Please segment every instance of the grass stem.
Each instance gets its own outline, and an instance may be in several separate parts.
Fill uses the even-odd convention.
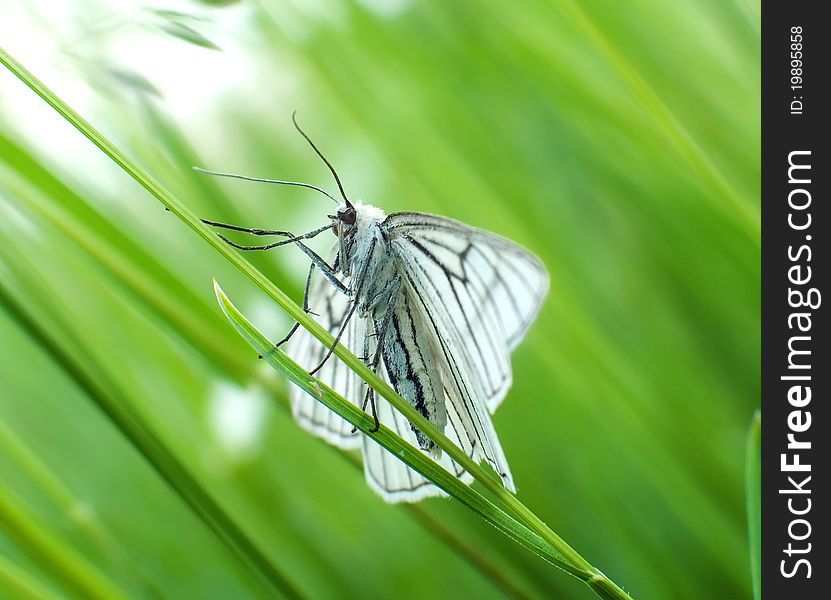
[[[540,519],[430,423],[343,345],[335,347],[335,354],[349,367],[485,487],[494,497],[495,504],[464,485],[466,492],[456,486],[459,482],[422,453],[382,427],[375,439],[387,449],[397,453],[403,452],[409,464],[421,472],[425,470],[432,474],[431,480],[454,496],[512,538],[564,570],[585,582],[601,597],[624,599],[630,597],[563,540]],[[334,338],[258,270],[232,248],[226,244],[193,213],[148,173],[132,160],[4,50],[0,47],[0,61],[22,81],[157,199],[174,215],[180,219],[244,274],[322,343],[332,345]],[[345,417],[367,433],[374,423],[371,417],[342,399],[342,403],[333,401],[326,406],[338,413],[337,407],[351,414]],[[307,380],[301,387],[313,395],[320,385],[300,369]],[[295,372],[295,383],[302,380],[301,373]],[[331,400],[334,396],[320,393],[322,403],[325,397]],[[275,352],[266,356],[280,356]]]

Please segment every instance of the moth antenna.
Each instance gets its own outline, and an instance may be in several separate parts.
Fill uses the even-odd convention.
[[[319,187],[308,183],[282,180],[255,177],[208,170],[197,166],[192,166],[193,170],[215,176],[233,178],[250,181],[277,184],[302,187],[314,190],[326,196],[338,205],[339,201],[326,191]]]
[[[307,134],[302,130],[297,121],[296,116],[297,111],[295,110],[292,114],[292,120],[294,125],[297,130],[305,139],[316,153],[323,161],[327,166],[332,174],[340,191],[342,197],[348,207],[353,207],[346,195],[340,180],[333,166],[316,146]]]

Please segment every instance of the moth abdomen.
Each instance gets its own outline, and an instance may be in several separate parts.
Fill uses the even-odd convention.
[[[418,317],[419,313],[411,306],[405,290],[402,286],[387,309],[390,313],[383,343],[383,360],[390,382],[396,391],[424,417],[443,432],[446,424],[444,389],[433,358],[431,333],[423,326]],[[424,433],[411,424],[411,428],[415,435],[420,447],[434,455],[441,452]]]

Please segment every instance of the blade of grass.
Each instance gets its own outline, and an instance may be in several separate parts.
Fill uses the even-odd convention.
[[[125,595],[102,573],[71,546],[63,541],[60,535],[42,522],[16,500],[10,490],[0,485],[0,527],[44,569],[82,598],[107,600],[126,599]]]
[[[462,540],[451,530],[425,511],[417,504],[405,504],[404,508],[412,518],[428,531],[484,575],[491,583],[508,597],[517,600],[530,600],[533,596],[508,577],[506,572],[482,554],[480,549]],[[535,590],[538,597],[542,595],[539,590]],[[362,466],[359,471],[363,474]],[[524,586],[530,586],[526,582]]]
[[[136,248],[130,253],[122,252],[122,245],[129,241],[119,236],[116,243],[108,244],[99,230],[105,229],[112,235],[120,234],[104,215],[100,215],[79,196],[66,186],[49,171],[43,168],[19,145],[0,134],[0,153],[21,176],[25,173],[26,182],[38,190],[21,185],[11,188],[14,197],[28,203],[37,214],[60,230],[117,280],[122,282],[127,290],[178,331],[186,334],[194,348],[214,364],[214,368],[229,372],[229,376],[253,379],[268,389],[272,396],[280,398],[279,407],[285,411],[289,410],[282,386],[277,386],[273,378],[264,376],[264,372],[253,363],[231,350],[228,344],[213,344],[223,352],[221,358],[199,342],[203,339],[218,340],[217,336],[210,334],[210,327],[200,326],[197,330],[198,335],[191,337],[187,321],[176,319],[178,311],[165,310],[166,306],[176,304],[175,291],[180,289],[188,294],[177,303],[191,306],[197,299],[200,305],[204,302],[176,279],[169,276],[177,285],[176,289],[166,290],[165,283],[172,280],[166,277],[158,281],[156,275],[165,271],[164,265],[153,263],[140,285],[131,285],[136,278],[130,275],[149,258]],[[510,580],[476,548],[468,544],[417,505],[407,504],[402,507],[423,527],[483,574],[488,580],[510,597],[519,598],[528,597],[519,584]],[[332,451],[363,476],[363,466],[353,455],[343,453],[330,446]],[[182,138],[174,135],[173,142],[179,154],[190,156]],[[66,205],[44,201],[55,194],[72,204]],[[70,209],[86,208],[83,218]],[[197,178],[201,188],[208,179]],[[96,227],[90,227],[87,220],[93,220]],[[159,298],[165,298],[165,303],[157,302]],[[3,430],[0,425],[0,442]],[[187,164],[201,162],[192,160]]]
[[[0,555],[0,588],[14,595],[14,597],[23,600],[61,600],[61,597],[49,589],[35,577],[21,568],[20,566]]]
[[[575,0],[565,0],[560,5],[603,53],[618,72],[653,119],[692,167],[698,171],[714,188],[716,200],[726,198],[732,206],[747,231],[748,236],[756,245],[760,245],[760,217],[757,210],[741,199],[731,183],[707,155],[693,137],[639,72],[611,42]]]
[[[560,553],[557,548],[509,515],[502,509],[451,474],[419,450],[405,441],[382,424],[377,432],[373,432],[375,423],[373,418],[339,395],[292,360],[259,331],[237,310],[215,280],[214,289],[222,311],[240,335],[275,369],[337,414],[356,426],[359,430],[475,512],[492,525],[537,555],[587,583],[600,597],[619,598],[617,594],[605,595],[615,588],[599,574],[580,568]]]
[[[306,370],[293,361],[258,330],[242,315],[215,281],[214,288],[221,310],[239,334],[274,368],[283,376],[293,382],[333,411],[354,425],[361,431],[454,497],[473,509],[489,522],[521,542],[533,552],[567,570],[573,568],[560,557],[553,554],[543,540],[522,526],[442,467],[383,425],[377,432],[372,432],[374,421],[372,417],[343,398],[321,381],[308,374]],[[537,543],[526,543],[522,541],[526,534],[533,535]]]
[[[165,597],[157,587],[137,564],[131,560],[122,543],[108,531],[94,510],[66,486],[59,475],[42,460],[4,421],[0,418],[0,450],[15,463],[19,471],[26,474],[73,525],[95,543],[103,555],[112,559],[113,563],[124,571],[153,597],[160,598]]]
[[[187,324],[175,318],[177,313],[159,309],[156,299],[167,296],[168,290],[159,287],[162,283],[146,277],[141,285],[131,285],[133,278],[129,276],[134,269],[136,261],[121,253],[119,245],[107,246],[96,228],[87,227],[79,218],[60,207],[45,204],[32,199],[33,207],[40,216],[50,222],[80,247],[88,251],[90,256],[117,279],[125,284],[126,289],[180,332],[189,333]],[[488,580],[510,597],[517,598],[528,597],[518,584],[513,582],[475,548],[468,544],[416,505],[408,504],[402,507],[411,514],[417,523],[423,527],[483,574]],[[272,397],[279,398],[278,406],[285,411],[289,410],[282,386],[278,387],[272,378],[268,377],[250,361],[231,351],[227,344],[215,345],[223,351],[222,359],[217,361],[211,347],[204,346],[198,342],[206,337],[216,341],[216,336],[208,334],[210,327],[199,327],[198,335],[191,339],[192,346],[214,364],[215,368],[228,372],[229,377],[243,376],[255,380],[269,391]],[[55,177],[48,171],[37,169],[40,184]],[[13,193],[17,199],[27,198],[36,192],[22,189]],[[83,202],[83,198],[76,196],[67,188],[62,188],[61,197],[71,196],[75,202]],[[363,467],[358,460],[346,460],[349,465],[363,475]],[[66,498],[50,493],[51,485],[46,492],[58,504],[67,504]],[[348,459],[355,458],[330,447],[337,455]],[[14,154],[6,154],[19,159],[22,149],[16,146]],[[164,266],[157,265],[149,271],[154,275]],[[0,155],[3,151],[5,140],[0,135]],[[0,443],[3,439],[4,429],[0,422]],[[110,225],[102,215],[101,224]],[[97,534],[106,534],[104,530],[97,528]],[[167,304],[173,305],[175,299],[171,298]],[[242,364],[242,374],[237,367]],[[42,483],[46,476],[38,478]],[[51,185],[59,185],[56,180]]]
[[[531,582],[526,581],[521,585],[514,581],[490,559],[483,554],[482,549],[464,541],[457,533],[443,524],[427,510],[424,505],[413,503],[404,503],[397,505],[403,510],[416,522],[432,535],[438,539],[459,556],[468,562],[508,597],[523,600],[534,597],[540,597],[545,595],[539,585],[535,586],[533,595],[524,588],[532,586]],[[327,444],[326,446],[338,455],[350,468],[354,468],[363,479],[364,469],[360,458],[353,453],[346,453],[335,447]],[[512,555],[503,555],[501,559],[510,560],[516,557]],[[280,402],[281,408],[289,410],[287,406]]]
[[[74,336],[71,331],[56,331],[32,313],[31,309],[0,281],[0,304],[25,332],[32,337],[103,412],[174,491],[192,510],[238,561],[237,565],[259,585],[258,591],[266,598],[276,594],[290,598],[301,598],[300,594],[268,557],[201,484],[185,465],[175,456],[140,415],[119,399],[129,397],[85,357],[81,347],[71,342]],[[40,297],[45,293],[42,289],[28,296]]]
[[[147,269],[142,255],[132,260],[118,245],[106,243],[96,228],[57,204],[45,201],[38,192],[26,190],[21,183],[10,181],[7,184],[17,198],[37,216],[52,225],[97,262],[129,293],[142,300],[145,305],[163,321],[174,325],[176,331],[203,354],[214,365],[223,365],[238,380],[244,377],[257,379],[257,374],[228,347],[210,334],[200,310],[188,310],[201,304],[202,300],[189,294],[176,295],[187,288],[181,284],[174,291],[162,283],[170,275],[162,265],[153,265],[153,269]],[[265,386],[273,385],[266,381],[258,381]]]
[[[334,337],[322,327],[235,250],[226,244],[194,214],[148,173],[128,157],[11,56],[0,47],[0,62],[154,196],[172,213],[183,221],[274,300],[292,317],[324,344],[332,345]],[[569,572],[587,582],[594,591],[603,597],[614,598],[630,597],[564,541],[537,516],[490,476],[463,451],[438,430],[343,345],[337,344],[334,352],[346,365],[374,389],[486,488],[509,515],[543,539],[563,557],[564,562],[570,566]],[[363,419],[371,419],[365,413]]]
[[[740,11],[744,14],[754,31],[759,35],[761,31],[761,27],[760,2],[757,0],[735,0],[735,2],[739,8]]]
[[[746,496],[751,573],[754,600],[760,600],[761,596],[761,448],[761,414],[757,409],[748,431],[746,450],[746,470],[745,474]]]

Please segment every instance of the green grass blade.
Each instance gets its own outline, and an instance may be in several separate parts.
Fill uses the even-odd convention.
[[[57,332],[44,325],[31,310],[0,282],[0,306],[44,349],[75,383],[103,412],[165,481],[230,552],[244,572],[251,574],[265,596],[277,594],[290,598],[300,598],[300,594],[268,557],[222,507],[191,472],[161,440],[146,421],[122,399],[128,397],[103,373],[91,367],[92,362],[84,359],[82,349],[70,343],[71,332]]]
[[[334,341],[333,336],[321,326],[235,250],[225,243],[193,213],[148,173],[126,155],[5,51],[0,47],[0,62],[154,196],[172,213],[183,221],[276,302],[292,317],[324,344],[331,345]],[[438,430],[360,360],[342,345],[338,343],[334,352],[346,365],[365,381],[470,474],[487,488],[507,514],[539,536],[559,554],[571,573],[585,581],[602,597],[615,598],[628,598],[627,594],[614,584],[554,532],[536,515],[532,512]],[[368,416],[364,415],[365,424],[370,422]]]
[[[51,190],[67,201],[67,206],[43,201],[36,192],[21,185],[19,190],[12,189],[15,197],[30,207],[37,216],[49,222],[81,248],[139,301],[185,336],[197,350],[219,370],[231,377],[256,381],[281,401],[277,403],[281,410],[288,411],[283,387],[245,356],[213,333],[202,318],[198,327],[191,327],[189,321],[176,318],[180,314],[186,314],[176,306],[192,308],[196,302],[201,307],[197,312],[201,317],[203,300],[165,271],[165,266],[154,261],[137,247],[131,253],[123,252],[122,246],[130,243],[105,216],[95,213],[92,206],[85,205],[85,198],[74,194],[49,171],[40,167],[24,149],[0,134],[0,155],[26,175],[26,182],[40,189]],[[417,523],[478,570],[509,597],[520,598],[528,597],[520,585],[504,575],[498,567],[460,537],[458,533],[447,528],[417,505],[407,505],[407,509]],[[55,498],[57,493],[40,478],[46,493],[58,503],[67,503],[66,499]],[[107,533],[101,527],[89,532],[94,539],[101,539]],[[363,474],[363,468],[359,461],[347,460],[346,464]],[[117,243],[107,244],[100,229],[115,237]],[[188,154],[181,139],[175,138],[179,154]],[[76,215],[71,209],[87,209],[83,216]],[[351,457],[332,447],[332,452],[344,457]],[[0,422],[0,444],[4,439],[4,429]],[[133,273],[144,278],[140,285],[134,285],[138,279]],[[176,305],[176,292],[184,292]],[[200,162],[182,159],[187,164]],[[177,284],[167,290],[171,282]],[[211,345],[200,343],[207,340]]]
[[[10,560],[0,554],[0,589],[5,590],[16,598],[23,600],[61,600],[61,597],[48,588],[34,576],[27,572]]]
[[[96,600],[109,600],[126,599],[125,595],[102,573],[71,546],[63,541],[61,537],[16,500],[10,490],[0,483],[0,530],[4,531],[44,569],[79,596]]]
[[[529,550],[560,568],[586,582],[602,597],[615,598],[627,597],[613,584],[593,570],[582,569],[547,541],[510,516],[502,509],[458,479],[420,451],[382,424],[377,432],[372,431],[375,425],[373,418],[339,395],[292,360],[251,324],[230,301],[217,282],[214,287],[221,309],[238,333],[277,371],[358,429],[415,470],[429,479],[449,494],[467,506],[489,523]]]
[[[513,581],[501,567],[500,563],[495,562],[484,556],[478,547],[461,539],[457,533],[439,521],[417,504],[406,504],[404,508],[413,519],[457,554],[468,562],[508,597],[517,600],[528,600],[542,595],[540,588],[533,588],[535,595],[531,595],[530,590],[526,591],[526,587],[531,587],[530,581],[526,581],[521,583]],[[363,474],[362,466],[360,473]]]
[[[122,542],[110,533],[94,509],[90,510],[82,498],[75,495],[56,472],[49,466],[0,418],[0,453],[11,460],[15,465],[16,469],[25,474],[42,492],[45,497],[67,517],[75,528],[84,533],[87,538],[95,543],[101,553],[109,557],[145,590],[152,590],[159,598],[163,597],[157,589],[155,585],[129,556]]]
[[[754,599],[759,600],[761,596],[761,456],[761,415],[758,410],[754,415],[748,431],[746,450],[746,471],[745,475],[747,512],[751,573]]]
[[[152,260],[147,254],[137,252],[134,258],[123,250],[124,237],[120,237],[116,243],[108,244],[101,231],[105,228],[109,234],[115,236],[117,232],[102,215],[96,215],[93,223],[55,203],[47,202],[38,194],[14,182],[8,184],[18,200],[40,219],[51,224],[106,269],[125,290],[139,299],[164,321],[171,324],[195,347],[199,348],[206,358],[216,365],[224,365],[236,379],[244,376],[256,379],[257,375],[234,351],[211,334],[205,322],[202,307],[205,301],[180,283],[170,284],[175,280],[165,267]],[[54,186],[60,185],[49,172],[36,171],[36,176]],[[69,192],[61,189],[62,196],[74,199],[76,206],[83,204],[81,198],[69,196]],[[0,135],[0,156],[5,154],[5,141]],[[20,151],[15,149],[17,161],[21,160]],[[86,207],[88,214],[92,212],[92,207]]]
[[[676,147],[679,152],[702,177],[712,185],[715,193],[713,197],[720,201],[726,199],[733,208],[744,226],[749,238],[760,245],[760,216],[757,210],[740,197],[729,180],[712,161],[668,107],[629,61],[608,40],[579,4],[573,0],[566,0],[561,6],[604,54],[613,65],[655,122]]]

